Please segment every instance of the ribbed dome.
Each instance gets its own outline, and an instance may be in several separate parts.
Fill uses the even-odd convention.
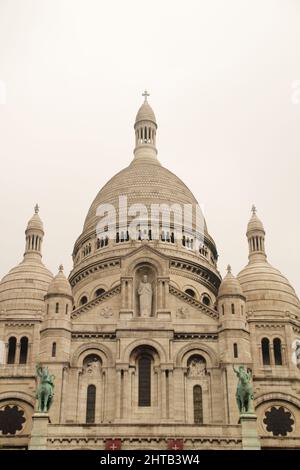
[[[39,207],[40,206],[36,205],[34,211],[35,209],[35,212],[29,221],[27,225],[27,229],[25,230],[38,230],[43,231],[43,223],[39,215]]]
[[[42,261],[36,258],[27,258],[17,266],[10,270],[8,274],[4,276],[0,284],[0,310],[11,311],[30,311],[28,312],[43,310],[44,306],[44,297],[47,292],[49,284],[53,277],[52,273],[43,265]]]
[[[118,173],[112,178],[108,182],[99,192],[91,206],[85,221],[84,227],[84,231],[96,230],[96,226],[98,219],[96,215],[96,210],[100,204],[110,203],[117,209],[119,205],[119,195],[127,195],[128,207],[135,203],[141,203],[146,205],[150,217],[150,208],[151,204],[191,204],[195,205],[197,202],[192,193],[180,179],[170,171],[160,165],[158,161],[138,161],[134,160],[129,166]]]
[[[61,295],[61,294],[65,295],[72,296],[72,292],[70,284],[66,277],[65,278],[62,265],[61,267],[60,265],[58,274],[54,277],[49,286],[48,291],[48,295]]]
[[[254,211],[253,214],[247,226],[247,233],[251,232],[252,231],[260,231],[264,232],[264,228],[262,223],[260,219],[258,217]]]
[[[250,262],[237,276],[246,297],[248,309],[255,311],[279,311],[283,313],[287,311],[296,309],[298,314],[300,314],[300,305],[299,300],[293,288],[287,279],[278,270],[274,268],[266,261]]]
[[[27,230],[33,229],[34,230],[39,230],[43,231],[43,224],[41,219],[37,212],[35,213],[29,221],[27,226]]]
[[[218,297],[224,296],[237,295],[244,296],[244,294],[239,281],[238,280],[231,272],[231,267],[227,267],[228,271],[226,275],[222,281],[218,292]]]
[[[149,104],[148,101],[145,100],[145,101],[140,108],[137,113],[135,123],[145,120],[146,121],[151,121],[155,123],[156,123],[156,118],[154,112],[152,108]]]

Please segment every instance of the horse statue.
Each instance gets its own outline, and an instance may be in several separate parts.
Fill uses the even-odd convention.
[[[54,393],[54,382],[55,376],[49,374],[48,367],[42,367],[40,363],[36,367],[36,373],[40,380],[37,389],[36,397],[38,400],[38,411],[44,413],[48,412],[53,401]]]
[[[245,413],[254,413],[253,404],[253,389],[251,383],[252,374],[250,369],[244,370],[244,366],[240,366],[237,370],[233,365],[233,369],[239,380],[238,381],[236,393],[236,399],[240,414]]]

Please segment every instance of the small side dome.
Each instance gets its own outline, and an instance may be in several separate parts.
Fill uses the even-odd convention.
[[[34,210],[36,211],[29,221],[27,225],[26,231],[31,230],[39,230],[43,232],[43,223],[39,215],[39,207],[40,206],[36,205]]]
[[[59,266],[59,271],[58,273],[51,282],[48,289],[47,295],[67,295],[71,297],[72,297],[72,291],[71,286],[64,274],[62,265]]]
[[[231,268],[229,264],[227,268],[227,273],[221,283],[218,294],[218,298],[225,296],[237,295],[245,297],[241,286],[237,278],[231,273]]]

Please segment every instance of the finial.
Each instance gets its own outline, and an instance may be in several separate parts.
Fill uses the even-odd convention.
[[[257,210],[255,205],[253,203],[252,208],[253,209],[251,209],[254,216],[256,214]]]
[[[61,263],[59,266],[59,272],[63,272],[64,267],[63,266]]]
[[[231,265],[228,264],[227,267],[227,273],[231,273]]]
[[[142,95],[145,99],[144,100],[146,103],[147,101],[148,96],[150,96],[150,95],[146,89]]]
[[[40,205],[36,204],[34,210],[36,215],[37,214],[39,213],[39,206]]]

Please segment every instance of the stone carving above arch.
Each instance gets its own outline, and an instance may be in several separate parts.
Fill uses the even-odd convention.
[[[181,350],[177,353],[176,360],[176,366],[181,367],[187,367],[189,358],[192,356],[197,355],[202,356],[206,362],[208,368],[213,367],[218,367],[218,360],[217,355],[210,347],[203,343],[195,342],[191,342],[191,343],[181,348]]]
[[[113,355],[110,349],[106,346],[102,344],[96,343],[95,342],[89,344],[81,345],[74,353],[72,357],[71,364],[72,367],[83,367],[83,363],[85,358],[92,354],[98,355],[100,358],[104,367],[113,365]]]
[[[205,377],[206,373],[206,362],[202,355],[198,354],[192,354],[194,355],[190,356],[187,362],[188,370],[188,377],[199,378]]]
[[[90,354],[84,358],[83,363],[83,367],[85,375],[86,374],[90,377],[98,376],[100,374],[102,365],[102,361],[100,355],[96,354],[92,353],[94,354]]]

